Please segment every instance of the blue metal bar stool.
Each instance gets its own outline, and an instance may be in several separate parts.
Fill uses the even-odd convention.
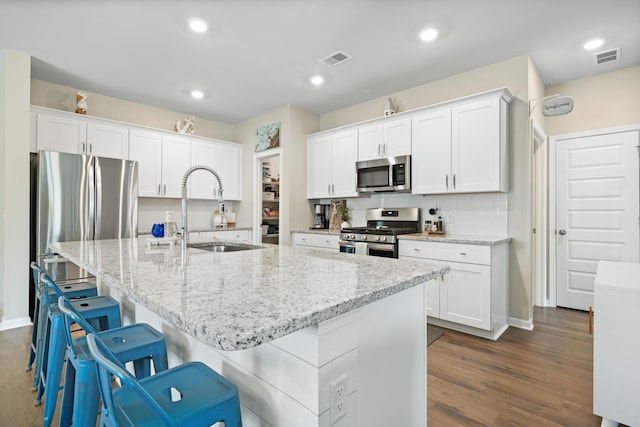
[[[76,427],[83,426],[95,427],[98,413],[99,395],[95,363],[87,347],[86,337],[72,338],[70,330],[71,324],[75,322],[87,333],[96,334],[104,342],[122,364],[133,360],[136,378],[148,377],[151,373],[149,359],[153,360],[155,371],[159,373],[168,369],[167,351],[164,335],[147,324],[137,324],[125,326],[97,333],[75,308],[63,297],[59,297],[58,306],[64,315],[65,321],[65,334],[68,346],[68,358],[65,378],[63,398],[60,414],[60,426],[66,427],[72,424]]]
[[[40,372],[42,368],[42,364],[44,349],[42,345],[44,338],[44,330],[47,319],[47,310],[41,303],[42,295],[42,287],[39,282],[40,276],[45,273],[35,262],[31,262],[30,267],[32,270],[35,289],[35,302],[33,316],[33,323],[31,343],[31,347],[26,369],[27,371],[31,370],[35,360],[36,364],[32,388],[34,391],[38,388]],[[85,282],[77,282],[68,284],[61,285],[61,289],[68,298],[80,298],[97,296],[97,288],[95,283]]]
[[[39,405],[43,394],[45,394],[43,426],[47,427],[51,424],[57,401],[65,355],[66,341],[64,330],[64,318],[57,305],[55,298],[65,295],[46,273],[42,277],[43,286],[41,303],[47,311],[47,321],[43,332],[44,338],[42,345],[44,349],[44,354],[38,389],[35,401]],[[113,328],[121,326],[120,307],[117,301],[108,296],[98,296],[75,300],[71,304],[88,320],[106,320],[105,329]],[[103,322],[98,322],[99,329],[102,329]]]
[[[100,425],[109,427],[140,426],[156,426],[160,425],[193,427],[208,426],[224,420],[225,427],[242,427],[237,387],[201,362],[190,362],[141,380],[137,380],[125,370],[101,338],[89,333],[86,338],[89,350],[97,364],[102,406]],[[121,382],[121,388],[112,390],[111,386],[110,373],[119,378]],[[174,391],[169,396],[168,390]]]

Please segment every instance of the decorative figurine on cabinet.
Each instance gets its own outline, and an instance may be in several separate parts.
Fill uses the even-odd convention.
[[[384,108],[384,115],[386,116],[397,113],[398,111],[398,106],[397,104],[392,97],[388,97],[388,98],[385,103]]]
[[[187,133],[193,135],[194,133],[194,120],[195,120],[194,116],[188,116],[187,118],[178,120],[175,126],[177,132],[180,133]]]
[[[87,105],[86,100],[87,94],[83,91],[78,91],[76,95],[76,108],[75,112],[79,114],[87,114]]]

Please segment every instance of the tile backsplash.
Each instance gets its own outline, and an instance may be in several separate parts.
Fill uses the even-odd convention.
[[[507,236],[508,206],[508,193],[458,194],[453,194],[426,196],[399,193],[376,194],[365,198],[347,199],[347,203],[351,210],[352,226],[366,226],[365,213],[367,208],[417,207],[421,209],[421,218],[423,226],[425,220],[437,220],[437,215],[433,216],[428,213],[430,208],[439,208],[439,214],[443,219],[445,231],[449,234],[458,234]]]
[[[138,229],[139,233],[145,233],[150,232],[151,228],[154,223],[163,223],[166,211],[172,211],[178,227],[181,228],[182,221],[181,204],[181,199],[155,198],[148,198],[140,197],[138,204]],[[213,213],[218,207],[218,202],[209,200],[188,199],[188,220],[189,228],[199,228],[211,226]],[[234,210],[234,202],[230,201],[225,201],[225,210]]]

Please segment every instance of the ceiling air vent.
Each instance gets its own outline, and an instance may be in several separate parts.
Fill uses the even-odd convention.
[[[329,66],[333,66],[351,59],[351,56],[342,51],[338,51],[318,61],[322,63]]]
[[[601,64],[605,63],[619,60],[620,56],[620,48],[614,49],[594,54],[595,62],[597,64]]]

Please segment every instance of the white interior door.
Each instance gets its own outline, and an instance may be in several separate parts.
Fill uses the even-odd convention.
[[[585,310],[593,304],[594,281],[597,265],[599,260],[634,262],[639,262],[639,151],[639,131],[629,131],[557,140],[556,151],[556,261],[557,305]]]

